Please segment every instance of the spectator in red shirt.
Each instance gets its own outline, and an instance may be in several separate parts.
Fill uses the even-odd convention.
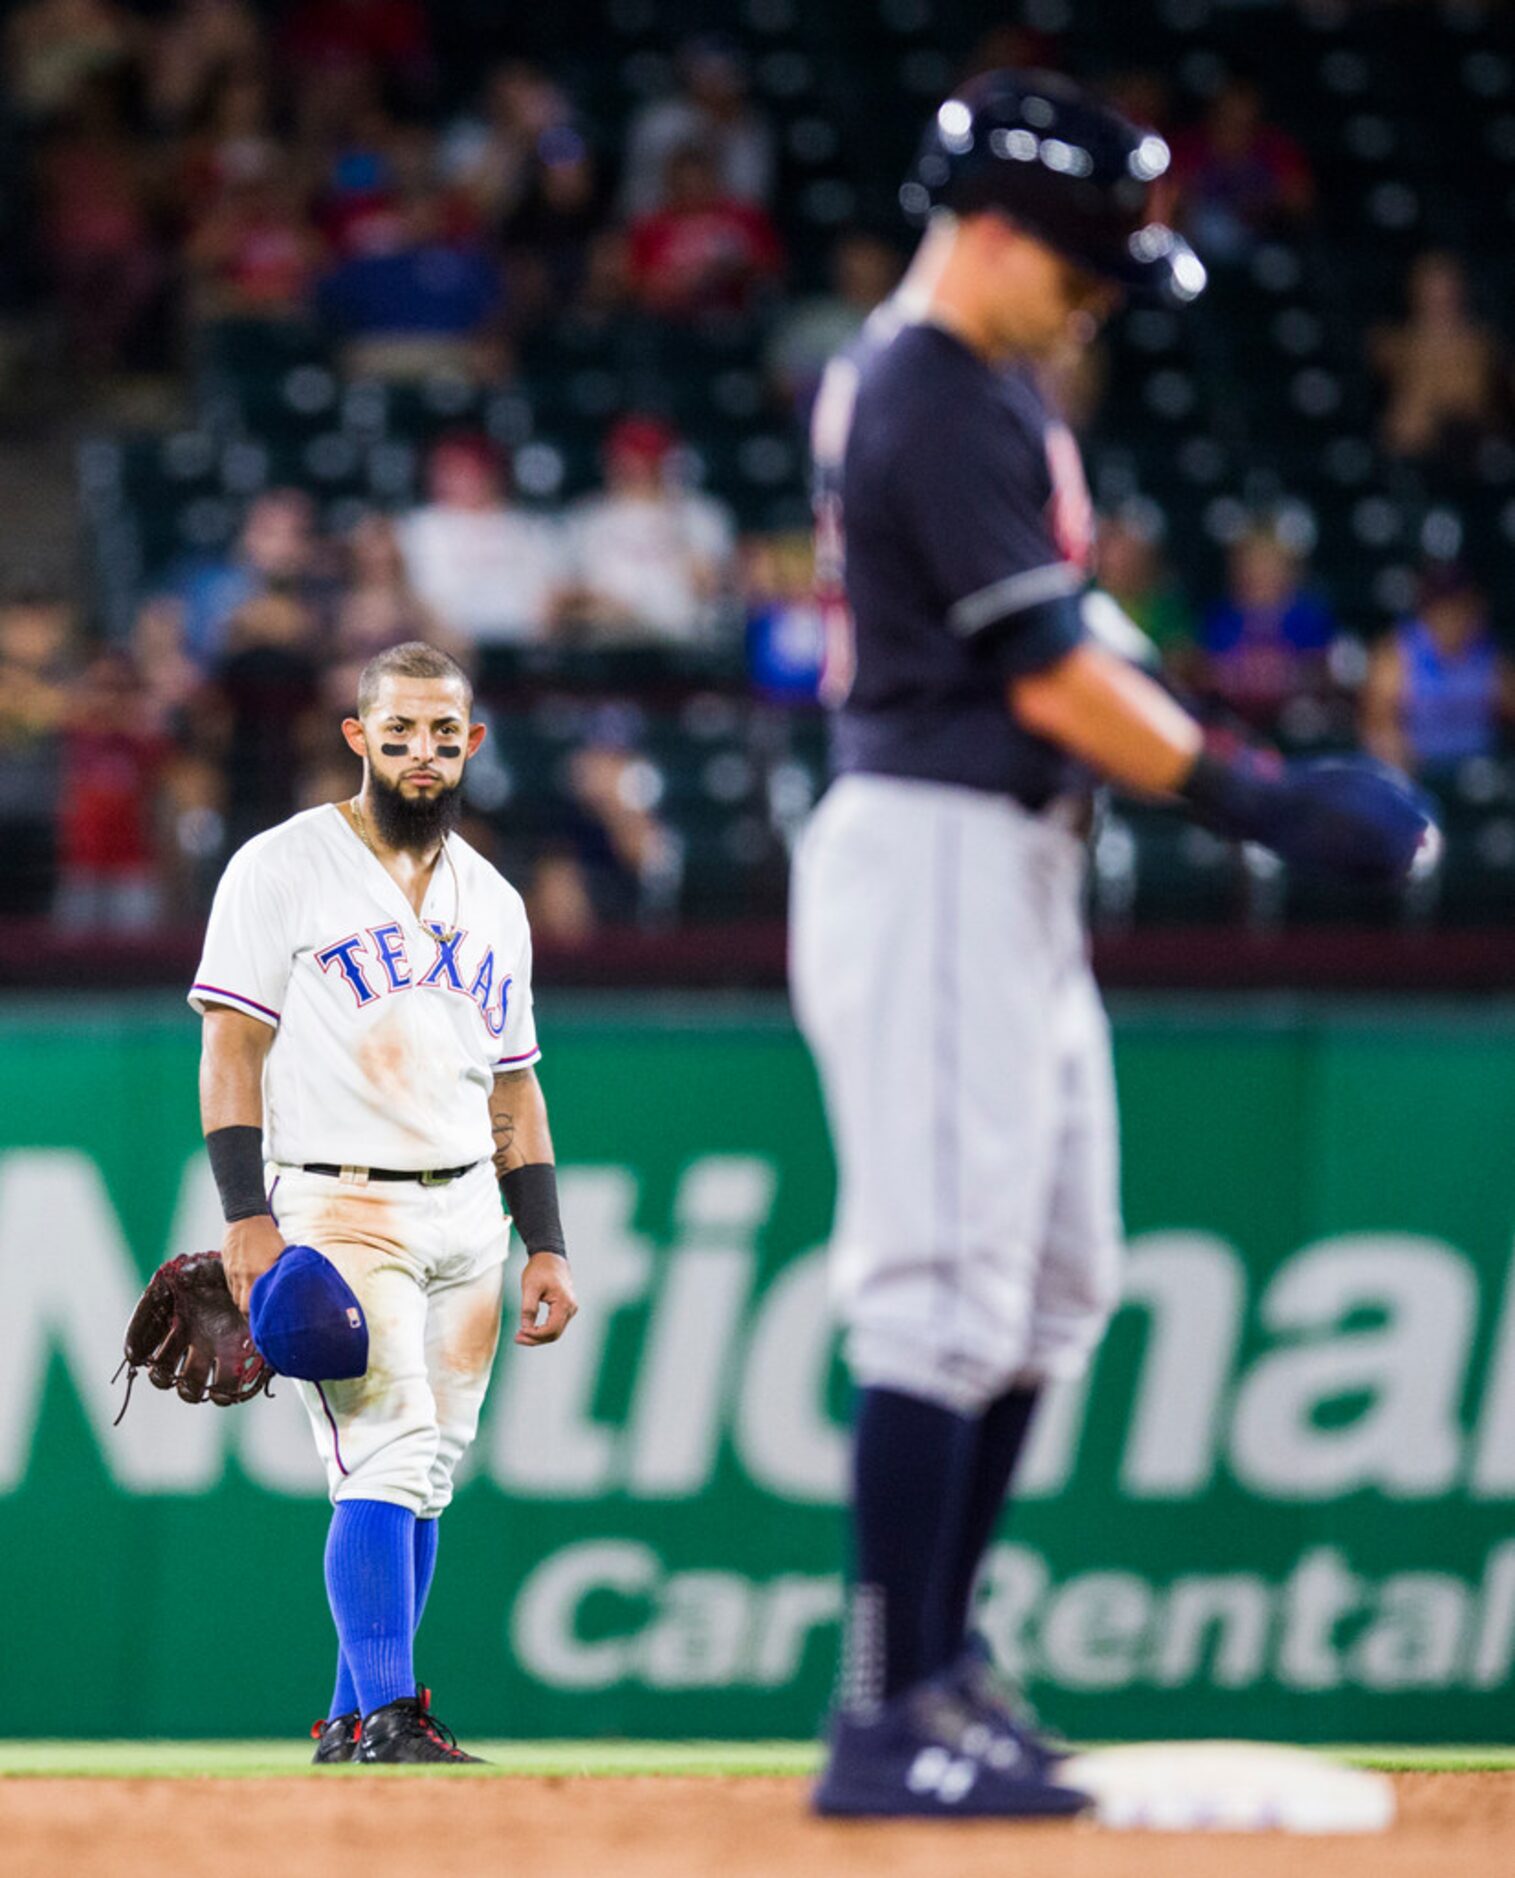
[[[633,295],[649,311],[676,319],[708,312],[746,310],[761,287],[781,273],[784,258],[777,231],[766,213],[755,205],[721,196],[715,164],[701,147],[693,144],[670,155],[666,172],[665,206],[633,223],[630,232],[630,266]]]
[[[59,838],[60,880],[54,920],[67,931],[142,931],[152,927],[160,915],[155,830],[158,787],[170,750],[168,740],[152,727],[149,701],[127,653],[116,649],[101,653],[86,669],[73,692],[64,738]]]
[[[42,245],[76,363],[88,370],[119,369],[133,341],[145,337],[146,317],[158,297],[165,266],[157,243],[151,173],[146,154],[124,125],[120,95],[112,79],[101,75],[81,85],[76,105],[43,147],[38,166]]]
[[[416,0],[298,0],[287,16],[281,36],[281,61],[297,72],[320,74],[360,67],[373,69],[409,90],[422,91],[430,81],[433,60],[427,9]]]
[[[1204,258],[1222,262],[1244,260],[1262,240],[1307,216],[1314,204],[1314,183],[1304,150],[1287,133],[1264,120],[1262,94],[1252,81],[1234,77],[1217,92],[1200,126],[1175,138],[1173,170],[1184,224]]]
[[[200,318],[240,317],[282,320],[304,313],[311,303],[323,250],[297,189],[283,176],[275,172],[234,183],[225,189],[218,204],[195,229],[185,253],[195,282],[194,309]]]

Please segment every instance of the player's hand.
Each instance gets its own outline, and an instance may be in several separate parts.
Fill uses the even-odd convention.
[[[275,1264],[285,1249],[286,1243],[279,1228],[269,1215],[259,1215],[227,1225],[222,1248],[222,1260],[228,1286],[239,1311],[247,1315],[251,1288],[256,1279]]]
[[[522,1304],[520,1326],[513,1341],[518,1345],[533,1347],[554,1342],[561,1336],[578,1308],[572,1277],[567,1260],[553,1252],[539,1252],[529,1257],[522,1276]],[[544,1305],[547,1313],[543,1321],[537,1322]]]

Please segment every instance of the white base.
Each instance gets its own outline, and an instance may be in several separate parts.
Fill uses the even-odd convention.
[[[1382,1832],[1396,1816],[1393,1788],[1384,1776],[1346,1766],[1298,1748],[1220,1741],[1141,1744],[1089,1751],[1064,1764],[1059,1779],[1092,1795],[1099,1824],[1125,1830],[1254,1832],[1273,1831],[1309,1834]]]

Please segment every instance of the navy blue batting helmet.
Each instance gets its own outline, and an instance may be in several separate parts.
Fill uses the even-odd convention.
[[[1181,303],[1194,299],[1206,285],[1206,270],[1185,239],[1151,215],[1152,187],[1169,168],[1169,148],[1157,133],[1139,128],[1060,74],[1003,70],[976,77],[940,106],[926,131],[914,168],[899,193],[903,209],[920,222],[938,205],[960,214],[996,209],[1044,244],[1087,268],[1128,288]]]

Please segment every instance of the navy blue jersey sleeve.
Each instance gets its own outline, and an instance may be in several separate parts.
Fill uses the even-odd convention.
[[[917,425],[913,448],[899,452],[894,465],[895,499],[937,590],[941,612],[951,633],[989,650],[1008,676],[1044,669],[1068,653],[1084,637],[1077,597],[1085,586],[1082,574],[1060,554],[1045,519],[1050,483],[1040,440],[999,400],[977,400],[935,413]]]

